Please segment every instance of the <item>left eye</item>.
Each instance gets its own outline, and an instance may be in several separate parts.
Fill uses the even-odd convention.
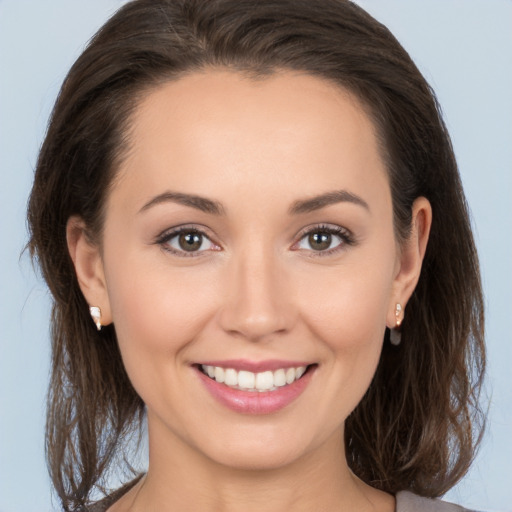
[[[300,241],[297,246],[300,249],[312,250],[319,252],[334,249],[343,243],[342,235],[329,230],[318,230],[307,233]]]
[[[182,231],[178,233],[172,234],[163,242],[168,248],[174,252],[181,253],[185,252],[190,253],[199,252],[211,249],[215,246],[207,236],[200,232],[192,230],[185,231]]]

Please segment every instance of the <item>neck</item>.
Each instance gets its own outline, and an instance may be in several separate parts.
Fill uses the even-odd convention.
[[[337,432],[321,445],[288,464],[267,468],[228,467],[207,457],[180,439],[169,435],[163,436],[159,426],[149,421],[150,457],[149,468],[145,478],[126,497],[122,505],[111,510],[136,512],[144,510],[157,510],[164,512],[175,510],[210,512],[231,512],[243,510],[247,512],[281,512],[293,510],[297,512],[358,510],[362,512],[394,510],[394,498],[368,486],[353,475],[346,462],[342,432]]]

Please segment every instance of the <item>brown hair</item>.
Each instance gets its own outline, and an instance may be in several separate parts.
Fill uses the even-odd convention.
[[[145,406],[132,387],[122,364],[113,325],[97,333],[80,290],[66,244],[66,224],[71,215],[80,215],[88,227],[91,238],[101,243],[102,207],[118,167],[129,146],[128,130],[132,112],[142,96],[158,84],[207,67],[223,67],[262,78],[283,69],[300,71],[332,81],[356,95],[365,106],[378,131],[392,191],[396,235],[400,242],[408,238],[413,200],[421,195],[433,205],[433,224],[419,283],[408,305],[400,347],[385,343],[376,374],[368,391],[346,422],[346,446],[349,465],[358,476],[375,487],[393,493],[406,488],[424,496],[437,497],[456,483],[467,471],[480,437],[483,417],[477,403],[484,369],[483,303],[478,265],[466,204],[450,141],[433,93],[406,52],[385,27],[348,0],[136,0],[125,5],[102,27],[68,73],[54,109],[39,158],[28,210],[31,253],[36,256],[54,299],[52,323],[53,356],[47,420],[47,459],[52,481],[66,511],[82,508],[119,453],[124,454],[126,436],[139,428]]]

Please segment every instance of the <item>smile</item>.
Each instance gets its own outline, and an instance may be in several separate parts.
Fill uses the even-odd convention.
[[[238,413],[254,415],[275,413],[289,406],[307,389],[319,365],[296,362],[270,361],[256,363],[239,360],[227,362],[205,362],[195,365],[196,374],[209,394],[221,405]]]
[[[280,368],[274,371],[266,371],[255,373],[250,371],[242,370],[238,371],[232,368],[223,368],[218,366],[206,365],[200,365],[201,371],[210,378],[231,388],[244,391],[257,392],[262,392],[275,391],[280,388],[291,384],[302,377],[306,371],[307,367],[303,366],[287,368]]]

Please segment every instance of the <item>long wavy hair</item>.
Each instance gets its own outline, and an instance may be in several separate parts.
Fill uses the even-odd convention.
[[[31,254],[36,258],[53,297],[52,337],[52,370],[48,398],[46,444],[48,468],[64,511],[80,510],[89,502],[93,490],[101,486],[110,467],[127,451],[127,435],[139,431],[145,406],[131,385],[121,360],[114,325],[97,332],[89,316],[88,306],[80,290],[66,244],[66,223],[73,214],[83,218],[91,238],[101,244],[105,200],[113,184],[120,163],[129,149],[129,129],[133,112],[143,97],[160,84],[191,72],[213,68],[229,69],[257,79],[285,70],[295,70],[331,81],[358,97],[376,127],[391,186],[396,239],[403,243],[410,230],[412,201],[424,195],[433,207],[433,224],[419,282],[407,307],[400,347],[391,345],[386,338],[378,368],[366,395],[346,421],[345,439],[348,462],[353,472],[370,485],[391,493],[406,489],[431,498],[443,494],[465,474],[472,460],[483,429],[483,415],[478,403],[485,363],[482,291],[477,257],[466,204],[451,143],[432,90],[405,51],[390,32],[358,6],[346,0],[137,0],[124,5],[96,34],[68,73],[54,108],[39,156],[28,211]]]

